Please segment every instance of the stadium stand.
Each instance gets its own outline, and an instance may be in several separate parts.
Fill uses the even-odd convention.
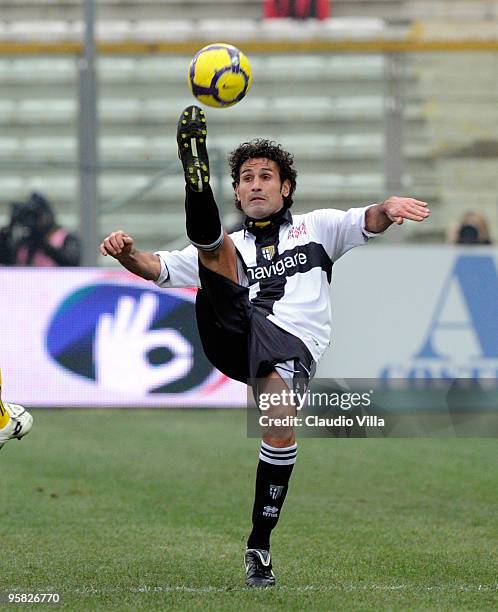
[[[254,87],[244,103],[228,111],[209,110],[210,144],[214,159],[213,178],[227,211],[231,210],[230,180],[220,166],[228,151],[240,141],[262,134],[276,139],[295,152],[299,176],[298,196],[300,209],[330,205],[342,208],[383,198],[384,114],[384,56],[380,54],[317,53],[295,54],[252,52]],[[191,55],[171,52],[165,55],[102,56],[98,63],[100,102],[101,201],[114,209],[102,217],[101,232],[117,227],[133,227],[146,248],[176,240],[183,235],[182,189],[175,147],[175,130],[178,111],[192,101],[185,84],[185,70]],[[98,3],[97,37],[109,41],[179,41],[224,39],[227,32],[235,32],[239,41],[317,40],[390,38],[412,27],[413,19],[426,19],[418,24],[419,33],[430,34],[430,20],[449,14],[448,33],[453,18],[481,19],[492,27],[498,17],[498,1],[454,1],[334,0],[331,20],[296,23],[291,20],[262,21],[260,0],[201,1],[147,0],[143,2],[103,0]],[[63,224],[72,228],[77,226],[77,61],[73,55],[10,57],[4,53],[0,58],[0,168],[4,202],[21,198],[30,189],[44,190],[54,200]],[[408,55],[405,68],[405,175],[402,182],[409,191],[438,205],[432,226],[437,236],[443,236],[448,214],[457,217],[472,191],[463,185],[447,190],[441,178],[452,177],[452,185],[463,179],[458,166],[472,142],[488,139],[496,126],[496,99],[489,90],[497,55],[475,54],[467,59],[469,82],[458,97],[448,96],[449,86],[458,90],[461,71],[453,68],[455,55],[433,54]],[[74,0],[1,0],[0,41],[68,42],[81,40],[81,3]],[[490,176],[493,159],[474,156],[482,199],[489,204],[496,196],[496,180]],[[120,198],[132,200],[135,192],[139,201],[121,208],[114,208]],[[469,94],[478,105],[478,114],[464,105]],[[459,209],[452,213],[449,205],[456,197]]]
[[[498,3],[494,0],[331,0],[333,17],[374,17],[383,19],[392,23],[407,23],[421,19],[443,19],[457,21],[471,19],[498,19]],[[165,19],[223,19],[229,16],[233,18],[260,19],[262,15],[262,0],[98,0],[98,17],[103,20],[118,21],[125,19],[135,21]],[[62,17],[69,22],[81,19],[81,0],[2,0],[0,4],[3,21],[42,21],[56,20]]]
[[[252,57],[255,79],[254,90],[245,102],[226,113],[215,110],[210,111],[210,146],[221,150],[223,156],[240,141],[259,135],[268,135],[279,140],[295,152],[300,173],[299,190],[301,207],[308,208],[333,204],[342,207],[380,196],[382,192],[381,175],[383,107],[382,96],[383,61],[381,57],[353,56],[344,59],[309,56],[264,58]],[[100,183],[103,202],[146,186],[148,180],[170,161],[175,175],[143,196],[140,205],[116,212],[103,222],[112,226],[120,214],[143,216],[151,212],[149,226],[144,218],[132,225],[142,227],[149,240],[157,239],[157,213],[164,216],[163,223],[176,237],[183,227],[165,220],[171,209],[179,212],[183,189],[176,160],[175,127],[179,110],[190,103],[183,72],[189,57],[102,58],[99,65],[100,75],[101,161],[105,164],[116,163],[114,169],[107,166]],[[12,178],[13,166],[4,167],[8,159],[26,163],[17,165],[17,177],[24,177],[30,186],[46,189],[65,208],[77,199],[77,176],[68,177],[66,163],[76,161],[77,149],[75,135],[77,105],[74,93],[75,67],[73,58],[60,58],[55,62],[33,59],[1,60],[0,73],[7,80],[10,99],[0,101],[2,132],[0,143],[0,166]],[[4,184],[4,198],[21,198],[22,180]],[[60,164],[46,168],[47,180],[32,176],[34,162]],[[38,83],[35,100],[27,76],[35,71]],[[223,191],[225,201],[230,203],[230,182],[225,172]],[[229,121],[236,121],[239,127],[235,136],[228,128]],[[416,121],[417,111],[415,107],[409,111]],[[57,171],[66,175],[56,181]]]

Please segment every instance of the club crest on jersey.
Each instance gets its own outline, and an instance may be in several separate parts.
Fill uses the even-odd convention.
[[[276,250],[274,245],[270,245],[268,246],[262,247],[261,250],[263,256],[266,260],[270,261],[274,258]]]

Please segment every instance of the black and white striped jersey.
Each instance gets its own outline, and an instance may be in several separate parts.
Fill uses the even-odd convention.
[[[350,209],[346,211],[331,209],[316,210],[309,213],[292,215],[287,210],[281,225],[273,232],[254,234],[245,229],[230,234],[242,261],[239,267],[239,281],[249,288],[249,297],[252,303],[264,310],[269,320],[286,331],[300,338],[307,346],[317,363],[330,341],[331,327],[330,285],[333,263],[353,247],[364,245],[374,234],[365,230],[365,213],[368,207]],[[197,248],[190,245],[181,251],[158,251],[161,262],[161,273],[156,283],[159,287],[190,287],[199,285]]]

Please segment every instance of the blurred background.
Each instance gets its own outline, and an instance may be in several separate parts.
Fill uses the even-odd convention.
[[[213,184],[227,227],[237,221],[226,160],[227,154],[242,141],[258,136],[272,137],[294,153],[299,175],[295,211],[327,207],[344,209],[380,201],[390,194],[408,195],[429,202],[433,213],[429,223],[408,223],[388,233],[381,241],[394,249],[412,247],[412,263],[423,254],[429,271],[417,283],[431,277],[432,285],[411,286],[420,295],[425,318],[411,349],[413,355],[444,310],[453,280],[464,299],[479,289],[481,264],[475,259],[467,276],[453,254],[437,250],[447,243],[492,244],[498,237],[498,0],[139,0],[0,0],[0,226],[7,228],[20,213],[20,231],[30,231],[30,216],[18,205],[42,201],[48,209],[47,225],[67,232],[54,237],[54,249],[65,244],[63,257],[46,265],[84,265],[78,274],[96,274],[93,267],[118,266],[114,259],[98,255],[97,245],[108,232],[122,228],[133,235],[139,248],[147,250],[182,248],[185,244],[182,178],[176,150],[176,124],[180,110],[194,101],[186,84],[187,67],[194,52],[211,41],[234,43],[248,55],[253,69],[253,86],[245,100],[230,109],[207,109]],[[3,288],[14,311],[4,317],[3,367],[19,372],[7,347],[19,344],[19,334],[7,321],[26,321],[45,308],[45,317],[24,343],[33,345],[35,334],[42,349],[52,355],[69,350],[63,341],[49,340],[55,314],[62,307],[54,288],[42,299],[40,286],[53,286],[46,269],[43,283],[24,267],[6,273]],[[478,325],[485,303],[494,311],[496,267],[492,256],[481,280],[494,287],[474,309],[468,301],[455,307],[455,317],[474,316],[468,325]],[[85,348],[73,349],[68,362],[86,361],[83,370],[96,379],[95,342],[87,338]],[[69,269],[54,283],[63,297],[85,282]],[[492,326],[476,332],[468,328],[457,352],[495,333],[496,322],[491,313]],[[9,264],[44,267],[28,249]],[[349,311],[340,283],[335,293],[338,312]],[[76,329],[72,319],[53,336],[60,340]],[[344,267],[346,292],[348,275],[366,273],[364,258],[355,270]],[[395,251],[387,251],[378,265],[385,268],[396,259]],[[477,276],[477,287],[466,289],[469,276]],[[399,279],[411,265],[405,264],[393,276]],[[414,295],[405,295],[408,307],[415,304]],[[99,312],[88,325],[95,332]],[[498,358],[496,346],[489,354],[480,356]],[[45,304],[34,310],[33,299]]]
[[[408,194],[430,202],[434,214],[430,224],[403,228],[396,241],[443,243],[449,230],[466,211],[478,209],[495,229],[498,224],[498,3],[494,0],[331,0],[327,2],[266,2],[262,0],[162,0],[78,2],[74,0],[0,0],[0,125],[1,225],[8,223],[10,201],[23,201],[31,191],[42,192],[53,204],[61,224],[75,231],[81,230],[82,183],[89,173],[97,179],[96,202],[83,202],[84,209],[95,207],[96,232],[100,238],[116,228],[128,229],[144,249],[184,245],[183,188],[176,152],[175,131],[179,111],[193,100],[186,84],[186,69],[193,54],[207,42],[226,41],[241,47],[251,59],[254,82],[246,101],[230,109],[208,110],[215,189],[229,223],[233,209],[225,155],[241,141],[260,135],[273,137],[294,152],[299,173],[297,209],[304,210],[330,206],[342,209],[380,200],[392,193]],[[93,19],[96,43],[95,90],[84,58],[85,18]],[[88,130],[94,130],[96,154],[90,167],[83,159]],[[297,18],[265,18],[273,6]],[[89,263],[112,264],[92,251],[82,256]],[[323,19],[303,18],[313,12]],[[94,94],[96,118],[93,122],[92,109]]]

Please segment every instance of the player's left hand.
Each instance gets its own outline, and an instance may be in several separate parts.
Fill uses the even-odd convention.
[[[413,220],[419,222],[430,216],[431,212],[427,203],[416,199],[396,196],[391,196],[382,203],[381,208],[388,218],[394,223],[401,225],[405,219]]]

